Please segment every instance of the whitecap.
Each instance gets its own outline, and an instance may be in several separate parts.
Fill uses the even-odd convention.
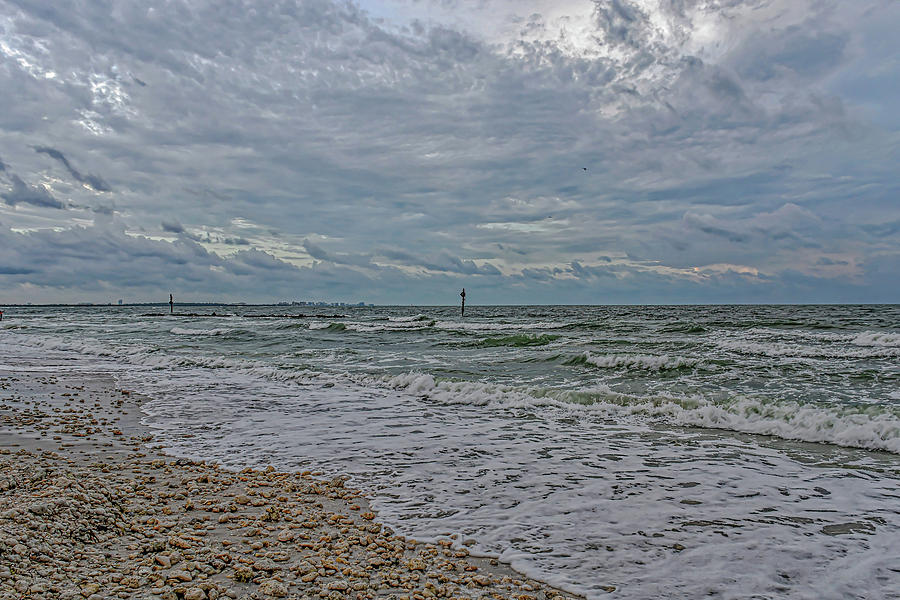
[[[649,370],[656,371],[694,367],[701,364],[700,360],[676,356],[663,355],[623,354],[615,354],[597,355],[585,353],[581,360],[589,364],[602,368],[619,368],[639,370]]]
[[[225,335],[232,332],[233,330],[226,328],[202,329],[195,329],[175,327],[170,330],[170,333],[176,335],[185,335],[208,336],[218,336]]]
[[[900,333],[879,332],[867,331],[856,336],[852,339],[852,343],[857,346],[880,347],[900,347]]]

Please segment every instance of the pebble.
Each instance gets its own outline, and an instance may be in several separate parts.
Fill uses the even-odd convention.
[[[198,587],[193,587],[186,590],[183,596],[184,600],[207,600],[207,596],[206,592],[202,589]]]
[[[36,598],[106,600],[153,597],[162,600],[197,600],[287,598],[363,600],[377,598],[467,598],[524,599],[571,598],[541,583],[495,574],[496,561],[471,558],[466,549],[474,540],[450,536],[433,544],[417,543],[383,527],[361,499],[360,492],[345,487],[346,477],[320,481],[314,473],[281,473],[273,468],[232,472],[201,462],[144,455],[136,441],[129,452],[119,423],[87,412],[83,404],[76,411],[35,416],[34,412],[0,413],[7,428],[30,420],[62,436],[91,435],[96,441],[113,440],[124,450],[111,458],[80,460],[53,452],[0,452],[0,599]]]
[[[280,582],[269,580],[260,584],[259,589],[259,593],[265,596],[280,598],[287,596],[287,588]]]
[[[168,577],[170,579],[178,580],[183,582],[187,582],[192,581],[193,577],[189,572],[182,570],[174,570],[169,572]]]

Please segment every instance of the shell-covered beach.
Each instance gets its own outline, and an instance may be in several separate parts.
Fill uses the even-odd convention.
[[[172,458],[152,449],[152,435],[137,424],[140,395],[111,387],[109,378],[62,376],[17,370],[0,372],[0,582],[0,599],[35,598],[160,598],[166,600],[215,600],[219,598],[572,598],[490,560],[471,557],[465,540],[449,538],[428,545],[396,534],[380,523],[359,491],[346,487],[344,478],[323,479],[320,473],[284,473],[274,469],[229,471],[212,464]]]

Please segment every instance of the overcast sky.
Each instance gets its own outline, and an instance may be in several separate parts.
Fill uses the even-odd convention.
[[[106,301],[222,300],[241,301],[317,300],[412,304],[455,304],[464,285],[470,304],[546,303],[900,302],[900,2],[893,0],[278,0],[274,1],[0,0],[0,303]]]

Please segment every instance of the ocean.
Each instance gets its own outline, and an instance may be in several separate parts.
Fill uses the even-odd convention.
[[[149,395],[145,420],[171,454],[217,461],[230,468],[267,466],[353,476],[353,484],[369,493],[381,519],[399,532],[423,541],[456,534],[477,552],[498,557],[531,576],[591,598],[900,598],[900,305],[826,306],[560,306],[468,307],[464,318],[457,307],[178,307],[178,312],[218,313],[214,316],[146,316],[169,307],[8,307],[0,326],[0,360],[6,367],[114,374],[120,385]]]

